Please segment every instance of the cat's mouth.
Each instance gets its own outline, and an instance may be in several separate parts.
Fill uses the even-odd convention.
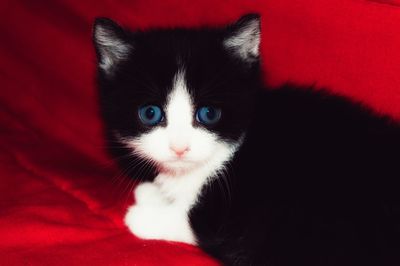
[[[193,166],[199,163],[191,160],[183,159],[171,159],[173,160],[168,160],[163,162],[163,164],[171,166]]]
[[[180,171],[178,172],[185,171],[189,171],[195,168],[199,165],[199,162],[193,161],[194,160],[182,159],[170,159],[172,160],[168,160],[161,163],[163,169],[167,171],[175,171],[173,172]]]

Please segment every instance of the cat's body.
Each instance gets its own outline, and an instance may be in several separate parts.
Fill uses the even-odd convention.
[[[265,92],[258,105],[261,109],[255,121],[263,121],[252,127],[231,165],[229,176],[231,187],[230,195],[224,195],[216,181],[204,189],[202,201],[191,210],[191,220],[198,233],[200,246],[229,265],[233,264],[242,265],[400,265],[400,197],[399,188],[400,128],[392,125],[388,119],[372,118],[368,112],[343,99],[312,91],[301,91],[297,88],[282,88],[276,91]]]
[[[225,29],[175,30],[159,30],[147,32],[126,32],[107,19],[96,21],[95,40],[99,61],[99,69],[101,105],[112,153],[132,176],[145,181],[135,190],[136,202],[128,211],[125,221],[131,231],[141,238],[180,241],[195,244],[228,265],[400,265],[400,166],[400,126],[385,116],[379,116],[357,103],[311,88],[298,88],[288,85],[275,90],[264,89],[261,84],[260,67],[258,54],[259,36],[259,17],[251,14]]]

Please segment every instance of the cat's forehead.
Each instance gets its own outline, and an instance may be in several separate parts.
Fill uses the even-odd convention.
[[[180,54],[214,49],[219,47],[221,43],[223,32],[218,29],[195,29],[176,28],[172,29],[156,29],[140,32],[133,32],[131,40],[137,49],[152,50],[157,53],[161,53],[166,52],[171,53],[182,53]]]
[[[229,65],[227,53],[223,48],[219,31],[214,31],[175,29],[173,30],[160,30],[140,33],[133,38],[132,45],[133,48],[128,59],[131,61],[131,66],[143,67],[148,71],[158,72],[161,67],[164,72],[168,72],[169,76],[174,75],[183,68],[186,69],[187,76],[191,76],[193,71],[201,72],[205,74],[215,73],[216,68],[228,67]]]
[[[234,72],[226,57],[224,57],[221,45],[206,33],[202,38],[200,33],[196,32],[171,31],[145,32],[141,37],[135,36],[135,41],[132,45],[133,49],[125,63],[121,65],[119,73],[115,78],[129,88],[143,88],[143,90],[136,90],[135,93],[142,93],[146,96],[157,96],[157,99],[162,98],[164,103],[173,87],[174,81],[177,75],[184,76],[187,89],[196,99],[201,96],[206,96],[212,92],[216,92],[219,88],[218,84],[229,83],[228,75]],[[202,41],[196,42],[197,39]]]

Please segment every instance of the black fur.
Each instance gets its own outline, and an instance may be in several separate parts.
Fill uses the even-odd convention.
[[[248,64],[234,56],[222,46],[222,40],[248,20],[258,18],[251,14],[230,27],[217,29],[177,29],[153,30],[146,32],[124,32],[122,38],[134,47],[129,58],[120,63],[114,75],[108,76],[99,68],[99,80],[102,112],[111,147],[116,140],[111,132],[118,132],[124,136],[134,136],[146,130],[137,119],[136,111],[138,106],[145,103],[155,103],[162,104],[170,89],[172,77],[179,67],[185,66],[190,90],[198,104],[212,104],[221,107],[223,114],[221,122],[211,130],[227,140],[237,140],[242,132],[246,132],[245,141],[229,166],[226,187],[217,181],[204,188],[199,202],[190,212],[190,220],[200,247],[227,265],[314,266],[335,265],[400,265],[400,145],[400,125],[387,117],[377,114],[359,103],[313,88],[299,88],[288,84],[276,90],[262,88],[259,61]],[[125,156],[129,151],[118,146],[111,149],[114,155]],[[152,179],[157,174],[155,169],[148,169],[146,179]],[[111,22],[103,19],[96,22],[119,28]],[[122,159],[122,164],[125,168],[131,161]],[[133,175],[140,169],[132,168]]]

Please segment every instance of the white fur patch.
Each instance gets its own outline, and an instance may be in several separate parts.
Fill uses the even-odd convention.
[[[193,244],[195,244],[195,239],[192,232],[187,218],[187,214],[180,209],[179,206],[172,204],[165,199],[162,194],[159,187],[155,184],[146,182],[141,184],[136,188],[135,193],[136,204],[130,207],[125,217],[125,223],[131,231],[137,236],[144,239],[158,239],[162,240],[183,242]]]
[[[205,129],[193,127],[193,120],[195,115],[194,104],[186,86],[184,71],[179,71],[175,76],[173,82],[173,89],[168,97],[167,103],[164,109],[167,123],[167,127],[156,127],[151,131],[133,139],[123,139],[122,141],[140,155],[151,160],[157,164],[160,170],[159,174],[153,182],[140,184],[135,190],[136,204],[128,209],[125,219],[125,223],[132,232],[140,238],[149,239],[161,239],[195,244],[196,240],[191,230],[188,218],[188,212],[196,202],[203,186],[225,168],[225,163],[231,159],[241,143],[228,143],[219,139],[215,134]],[[188,149],[181,157],[176,154],[175,150],[183,147]]]
[[[101,26],[96,26],[94,36],[100,55],[100,60],[99,65],[106,73],[110,74],[113,69],[119,61],[126,59],[130,52],[131,46],[116,36],[116,34],[111,30]]]
[[[245,61],[250,62],[254,60],[259,57],[260,35],[260,22],[257,18],[253,20],[248,22],[234,33],[234,35],[224,40],[224,46],[233,52],[239,57]]]

